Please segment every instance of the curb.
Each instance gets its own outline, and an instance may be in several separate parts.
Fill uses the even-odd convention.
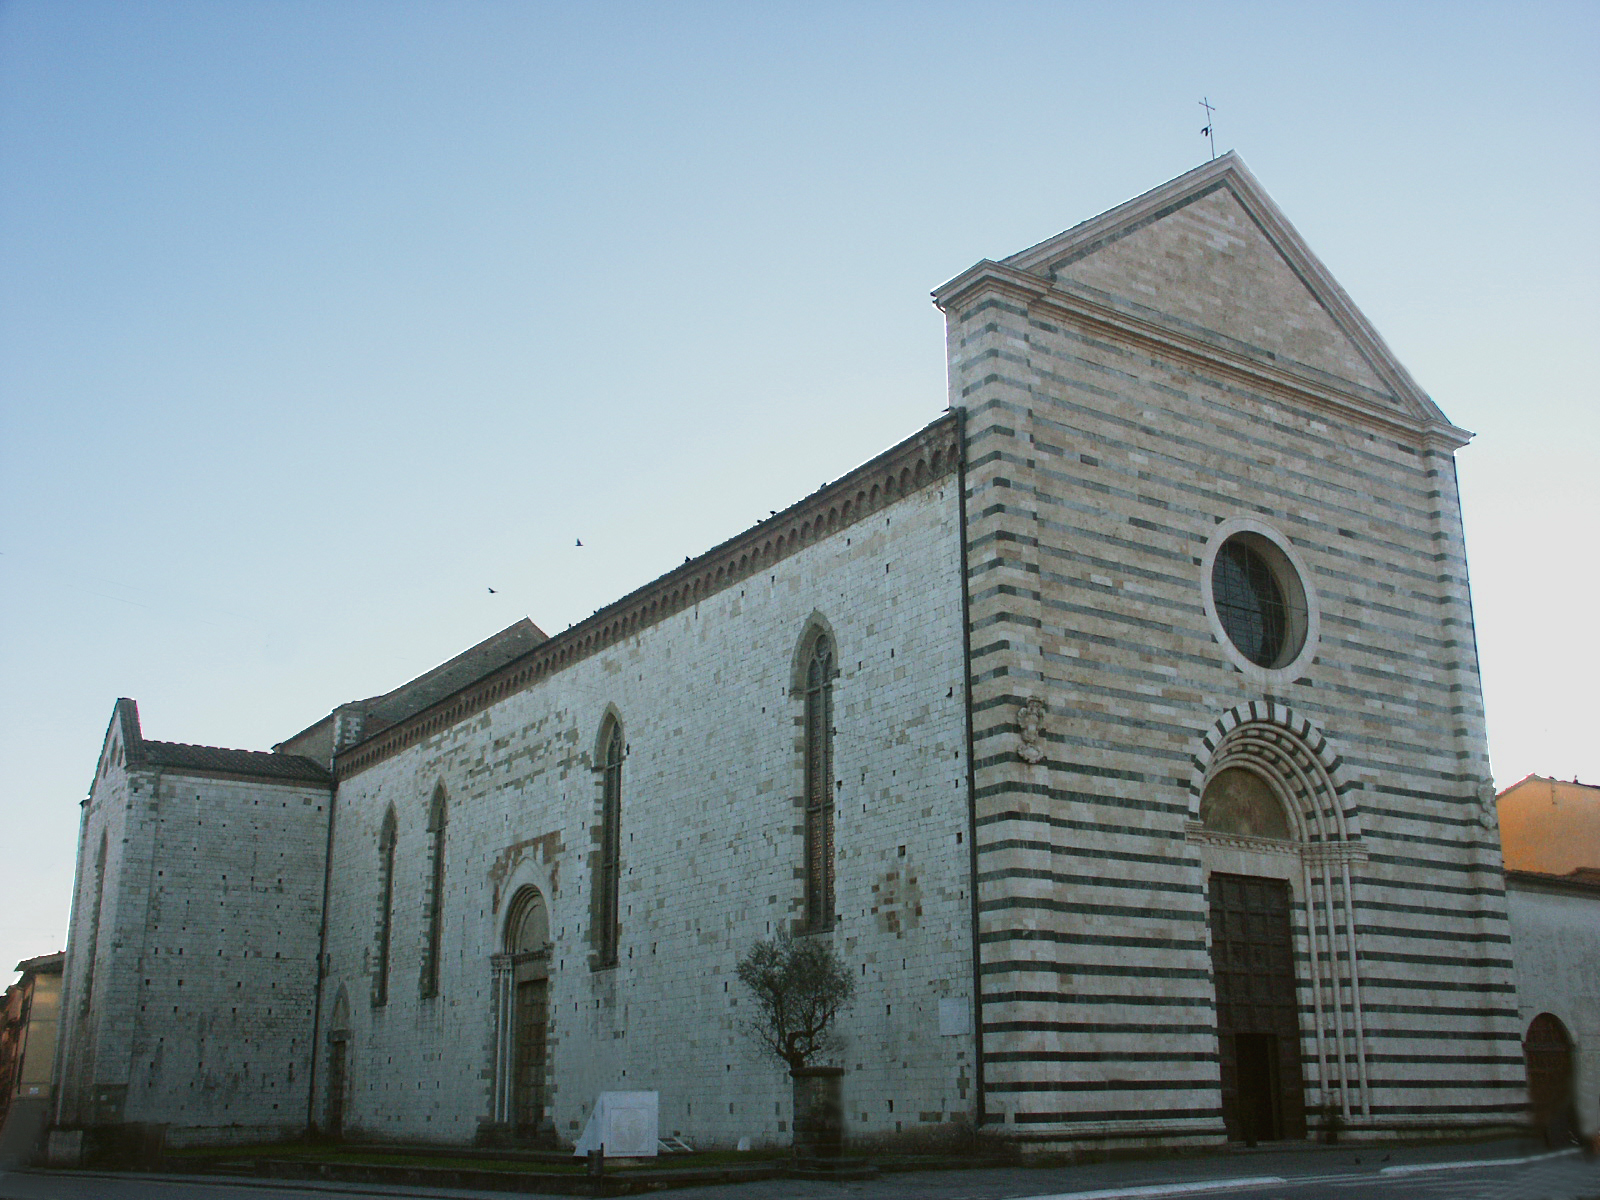
[[[1521,1157],[1477,1160],[1462,1160],[1440,1163],[1398,1165],[1381,1169],[1379,1173],[1386,1176],[1415,1174],[1424,1172],[1468,1169],[1478,1167],[1494,1167],[1526,1164],[1579,1153],[1578,1148],[1574,1148]]]
[[[1184,1183],[1144,1185],[1028,1197],[1024,1200],[1134,1200],[1141,1197],[1159,1197],[1196,1194],[1233,1188],[1286,1183],[1287,1179],[1281,1176],[1260,1176],[1209,1180]]]
[[[282,1180],[247,1176],[241,1177],[220,1177],[216,1175],[191,1175],[69,1170],[37,1170],[26,1168],[0,1172],[0,1183],[10,1176],[24,1175],[43,1178],[97,1179],[123,1181],[132,1180],[215,1187],[222,1181],[230,1187],[281,1188],[288,1182],[299,1188],[334,1194],[371,1196],[384,1194],[377,1190],[382,1184],[362,1187],[346,1184],[307,1180]],[[419,1189],[415,1194],[420,1198],[426,1198],[431,1190],[441,1200],[453,1200],[467,1193],[459,1189]]]

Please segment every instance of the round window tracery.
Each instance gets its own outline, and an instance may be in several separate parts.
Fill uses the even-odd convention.
[[[1227,538],[1217,550],[1210,577],[1211,595],[1217,618],[1230,642],[1248,661],[1268,670],[1284,667],[1295,660],[1305,646],[1308,622],[1306,593],[1298,571],[1281,549],[1272,541],[1256,532],[1238,532]]]

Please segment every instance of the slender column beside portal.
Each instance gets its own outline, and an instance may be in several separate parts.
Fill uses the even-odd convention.
[[[1352,888],[1348,858],[1341,862],[1343,897],[1346,913],[1346,925],[1345,929],[1349,962],[1352,1011],[1360,1086],[1362,1116],[1370,1116],[1370,1098],[1368,1085],[1364,1026],[1360,988]]]
[[[514,978],[513,955],[496,953],[491,959],[495,1030],[492,1118],[496,1124],[507,1125],[513,1120],[514,1063],[515,1043]]]

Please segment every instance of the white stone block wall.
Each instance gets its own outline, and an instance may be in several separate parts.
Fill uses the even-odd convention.
[[[60,1124],[104,1125],[134,1122],[170,1125],[170,1141],[240,1140],[294,1133],[306,1124],[317,949],[323,887],[329,789],[310,783],[219,776],[152,767],[126,768],[114,733],[84,814],[78,885],[69,939],[62,1030]],[[89,930],[95,857],[102,832],[109,848],[98,938]],[[97,951],[92,988],[86,993],[90,946]]]
[[[329,793],[312,786],[167,774],[159,779],[159,825],[153,830],[152,865],[144,911],[130,923],[140,925],[139,1006],[131,1048],[127,1119],[184,1125],[294,1132],[305,1125]]]
[[[104,1060],[107,1071],[126,1076],[117,1063],[125,1061],[129,1011],[138,1001],[123,986],[132,973],[126,968],[127,950],[117,933],[124,877],[139,877],[139,862],[127,863],[125,832],[132,806],[128,780],[113,736],[102,755],[92,792],[81,807],[76,876],[64,958],[62,1016],[58,1029],[57,1072],[57,1121],[75,1126],[93,1121],[91,1087]]]
[[[1516,954],[1516,978],[1520,1028],[1524,1035],[1534,1018],[1546,1012],[1561,1020],[1573,1042],[1575,1071],[1574,1090],[1580,1129],[1592,1136],[1600,1127],[1600,888],[1517,880],[1508,883],[1506,895]]]
[[[787,1142],[791,1103],[786,1071],[738,1030],[749,1007],[733,968],[750,943],[798,920],[803,894],[801,699],[792,692],[797,647],[812,619],[832,629],[840,673],[834,682],[838,926],[828,936],[849,967],[859,990],[840,1023],[850,1133],[874,1135],[932,1126],[970,1115],[973,1099],[972,1037],[939,1035],[939,1000],[972,1001],[957,477],[951,474],[736,583],[339,782],[325,1012],[349,1010],[349,1078],[347,1134],[467,1142],[490,1111],[492,1028],[490,956],[500,950],[506,902],[523,882],[538,886],[549,903],[552,941],[550,1070],[557,1132],[574,1139],[600,1090],[660,1090],[662,1128],[700,1144]],[[591,875],[600,801],[594,754],[608,710],[624,727],[619,964],[603,971],[590,967]],[[440,783],[449,798],[441,994],[421,999],[418,985],[426,912],[427,810]],[[388,1003],[372,1005],[380,828],[392,804],[399,828]]]

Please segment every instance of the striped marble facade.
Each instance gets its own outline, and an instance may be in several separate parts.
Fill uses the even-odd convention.
[[[1303,1076],[1310,1128],[1386,1131],[1505,1125],[1520,1113],[1522,1081],[1497,841],[1483,804],[1489,772],[1452,452],[1465,441],[1406,373],[1232,154],[1009,260],[979,264],[935,293],[947,315],[952,405],[965,409],[983,1120],[1029,1140],[1103,1145],[1220,1140],[1219,1046],[1208,937],[1207,878],[1212,870],[1287,880],[1291,891]],[[1269,671],[1239,659],[1208,609],[1204,582],[1223,531],[1254,528],[1281,540],[1311,593],[1311,644],[1292,670]],[[1219,834],[1199,824],[1199,794],[1212,773],[1241,762],[1273,784],[1289,813],[1291,841]]]

